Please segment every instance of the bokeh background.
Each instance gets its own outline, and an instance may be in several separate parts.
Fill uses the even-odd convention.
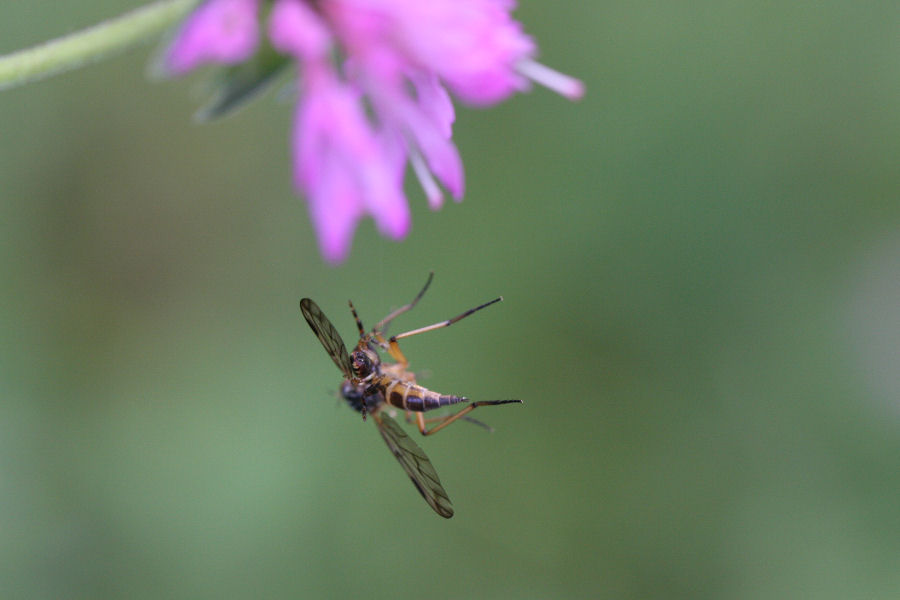
[[[900,11],[893,3],[524,2],[516,14],[540,43],[544,62],[585,80],[588,96],[574,104],[540,89],[491,110],[459,109],[455,136],[468,170],[466,201],[431,213],[416,186],[409,186],[415,228],[402,244],[384,240],[365,221],[346,265],[326,266],[318,256],[304,201],[292,192],[287,141],[292,109],[272,93],[222,123],[196,127],[190,121],[202,75],[156,84],[145,79],[149,48],[0,95],[0,593],[5,598],[895,598],[900,592],[900,135]],[[419,497],[374,430],[335,398],[339,375],[299,315],[298,298],[312,296],[350,341],[355,330],[345,302],[351,297],[368,324],[415,295],[430,269],[437,273],[431,291],[397,328],[427,325],[502,293],[506,301],[453,327],[407,340],[404,348],[429,387],[478,399],[521,397],[526,404],[478,411],[495,434],[462,423],[420,442],[440,473],[458,514],[449,521],[437,517]],[[0,11],[0,51],[9,51],[75,30],[136,6],[138,1],[42,1],[5,3]]]

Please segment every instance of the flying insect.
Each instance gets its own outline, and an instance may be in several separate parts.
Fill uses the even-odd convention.
[[[469,402],[467,397],[442,394],[418,385],[414,374],[408,370],[409,362],[400,349],[398,340],[451,325],[468,316],[499,301],[500,297],[468,310],[448,320],[388,337],[386,331],[392,321],[415,306],[430,286],[433,276],[432,272],[421,290],[412,302],[393,311],[366,332],[352,302],[349,303],[360,337],[354,350],[348,353],[340,334],[314,301],[306,297],[299,302],[302,314],[344,377],[340,390],[342,398],[365,418],[370,414],[387,445],[431,508],[442,517],[449,518],[454,514],[450,500],[425,452],[411,439],[390,414],[389,406],[406,411],[407,420],[414,418],[421,435],[431,435],[460,419],[482,424],[466,415],[478,407],[523,402],[517,399]],[[423,412],[460,403],[469,403],[455,414],[426,419]],[[395,362],[383,363],[378,351],[386,352]]]

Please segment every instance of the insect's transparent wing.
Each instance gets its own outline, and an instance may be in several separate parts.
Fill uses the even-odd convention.
[[[449,518],[454,514],[449,497],[440,482],[438,475],[430,461],[423,451],[389,415],[383,411],[376,413],[373,417],[380,432],[386,443],[427,503],[442,517]]]
[[[309,325],[325,348],[329,355],[337,366],[347,378],[351,378],[351,361],[343,341],[340,335],[315,302],[308,298],[303,298],[300,303],[300,309]]]

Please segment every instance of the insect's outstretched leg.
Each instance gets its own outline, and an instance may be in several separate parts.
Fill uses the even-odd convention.
[[[481,421],[468,416],[462,416],[460,419],[486,429],[490,433],[494,433],[494,428],[487,424]],[[436,417],[430,417],[424,418],[424,422],[427,423],[444,420],[447,416],[438,416]],[[414,420],[413,412],[408,410],[406,412],[406,423],[412,424]],[[415,414],[421,414],[420,412]]]
[[[447,320],[431,325],[406,332],[390,337],[388,341],[389,345],[396,346],[396,340],[408,337],[422,333],[449,326],[474,313],[495,303],[503,300],[502,296],[468,310],[457,316]]]
[[[468,416],[462,416],[461,420],[468,422],[483,428],[490,433],[494,433],[494,428],[491,426],[481,421]]]
[[[426,283],[421,290],[413,300],[413,301],[393,311],[374,326],[373,332],[384,333],[386,329],[394,318],[408,311],[414,307],[423,296],[429,287],[432,281],[434,273],[431,271],[428,276]]]
[[[352,301],[348,300],[349,305],[352,313],[355,320],[361,337],[365,336],[365,331],[362,323],[358,316]]]
[[[397,340],[451,325],[464,318],[503,299],[500,297],[468,310],[450,319],[428,326],[409,331],[393,336],[386,340],[382,334],[380,327],[389,323],[391,319],[411,308],[417,303],[429,286],[433,276],[432,272],[424,287],[411,303],[393,312],[380,322],[373,330],[374,340],[391,355],[394,360],[404,368],[408,367],[409,362],[400,350]]]
[[[406,369],[410,363],[400,349],[396,339],[392,337],[387,344],[386,348],[391,357],[400,365],[402,369]],[[384,341],[382,337],[380,341]]]
[[[458,412],[449,416],[437,418],[438,424],[430,429],[426,428],[426,420],[423,413],[420,412],[416,414],[417,425],[421,434],[426,436],[433,434],[461,418],[479,406],[485,406],[506,404],[513,403],[522,403],[522,400],[514,399],[508,400],[480,401],[473,402]]]
[[[386,342],[380,333],[376,331],[376,339],[381,346],[385,348],[395,361],[404,368],[408,367],[409,362],[403,354],[399,347],[397,340],[403,338],[441,328],[449,326],[466,317],[497,302],[502,301],[502,296],[495,299],[468,310],[450,319],[428,326],[393,336],[391,336]]]

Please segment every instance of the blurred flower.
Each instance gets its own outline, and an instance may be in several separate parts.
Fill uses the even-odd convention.
[[[182,74],[205,62],[215,62],[231,64],[244,60],[255,50],[258,40],[257,0],[214,0],[203,4],[198,8],[184,21],[176,38],[169,48],[164,66],[173,74]]]
[[[513,0],[274,0],[268,19],[268,37],[274,49],[294,58],[302,74],[292,139],[295,184],[308,198],[311,216],[325,259],[336,263],[346,258],[358,220],[370,214],[383,234],[401,240],[410,230],[410,214],[402,185],[406,161],[411,164],[432,209],[443,204],[442,184],[458,201],[464,193],[464,174],[460,156],[451,138],[455,113],[446,88],[466,103],[485,106],[496,103],[536,81],[574,100],[583,94],[582,83],[533,61],[537,46],[511,17]],[[186,19],[164,57],[164,69],[178,75],[206,62],[232,64],[250,59],[258,45],[260,0],[207,0]]]

